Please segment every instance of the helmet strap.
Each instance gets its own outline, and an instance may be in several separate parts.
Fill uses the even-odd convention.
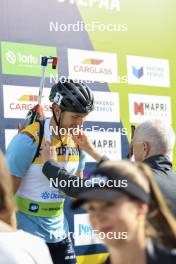
[[[60,115],[57,121],[56,115],[53,109],[52,108],[53,117],[57,127],[58,127],[58,132],[59,140],[61,141],[61,145],[63,148],[64,145],[62,141],[61,134],[60,135],[61,121],[61,117],[63,112],[61,109]]]

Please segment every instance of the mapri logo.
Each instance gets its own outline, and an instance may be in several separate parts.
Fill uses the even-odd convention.
[[[107,155],[110,159],[115,160],[121,159],[121,136],[120,132],[102,132],[101,128],[97,131],[96,132],[96,127],[94,131],[86,131],[86,134],[90,139],[96,150],[102,153],[102,155]],[[88,155],[87,158],[87,162],[94,162],[93,158]]]
[[[139,103],[135,102],[134,105],[134,111],[135,115],[141,114],[139,115],[144,115],[144,103]]]
[[[142,115],[146,114],[151,115],[155,115],[157,113],[163,114],[167,112],[168,108],[167,110],[167,104],[160,103],[156,102],[154,103],[153,101],[153,103],[149,101],[144,102],[146,103],[140,102],[135,102],[134,105],[134,114],[137,115]]]
[[[139,79],[144,75],[144,71],[143,67],[137,68],[134,66],[132,66],[133,75],[137,78]]]
[[[153,95],[135,94],[129,94],[129,102],[130,122],[133,123],[140,123],[146,121],[144,120],[148,120],[157,119],[164,120],[171,124],[171,106],[170,97],[168,96],[157,96]]]
[[[15,53],[9,50],[10,51],[6,52],[6,60],[11,64],[15,64],[17,60]]]

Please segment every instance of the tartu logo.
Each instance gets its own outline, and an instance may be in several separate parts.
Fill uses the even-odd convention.
[[[11,64],[15,64],[17,60],[15,53],[9,50],[6,54],[6,60]]]
[[[143,67],[137,68],[134,66],[132,66],[132,71],[134,76],[139,79],[144,75],[144,71]]]
[[[34,56],[31,54],[24,54],[20,52],[15,54],[15,53],[10,50],[6,52],[6,61],[7,59],[8,63],[13,64],[17,64],[15,63],[22,64],[39,64],[41,60],[42,55]]]
[[[20,43],[10,42],[1,42],[2,65],[2,73],[7,74],[23,75],[30,76],[40,76],[41,74],[41,66],[40,64],[42,55],[43,56],[53,56],[53,57],[57,56],[56,49],[55,47],[37,45]],[[56,71],[53,72],[53,69],[50,67],[48,67],[46,73],[46,77],[50,77],[50,74],[54,73],[54,75],[57,75]]]

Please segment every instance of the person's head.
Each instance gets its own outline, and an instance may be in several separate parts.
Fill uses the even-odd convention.
[[[81,82],[75,82],[69,79],[69,80],[60,81],[56,84],[52,86],[50,94],[49,99],[53,104],[52,105],[53,116],[56,123],[60,128],[75,128],[79,126],[82,126],[84,122],[87,115],[93,110],[94,100],[93,94],[89,87],[83,83]]]
[[[162,121],[158,120],[155,120],[151,121],[147,121],[140,124],[139,124],[135,130],[134,135],[132,142],[133,150],[134,157],[136,161],[142,161],[152,156],[159,155],[164,155],[171,156],[172,154],[175,142],[175,135],[173,130],[171,126]]]
[[[82,206],[88,211],[93,229],[106,234],[110,232],[114,234],[121,234],[121,239],[116,239],[117,235],[114,239],[109,239],[108,234],[105,238],[104,243],[109,247],[136,240],[143,240],[147,237],[146,230],[147,219],[151,223],[155,232],[150,233],[150,235],[158,235],[158,238],[169,245],[173,243],[174,236],[176,236],[176,223],[170,214],[162,196],[155,182],[151,172],[147,165],[141,164],[135,164],[125,161],[119,161],[115,162],[111,161],[107,161],[98,167],[93,174],[90,180],[94,182],[98,178],[100,182],[97,180],[94,188],[88,188],[78,196],[78,200],[74,201],[72,208],[76,208]],[[105,187],[101,187],[101,181],[105,180]],[[123,239],[122,237],[126,236],[125,233],[127,234],[127,239]]]
[[[16,224],[14,212],[15,212],[15,207],[13,201],[13,194],[12,187],[11,176],[10,176],[6,166],[5,160],[1,151],[0,152],[0,220],[1,220],[7,224],[12,225],[10,226],[15,227]]]

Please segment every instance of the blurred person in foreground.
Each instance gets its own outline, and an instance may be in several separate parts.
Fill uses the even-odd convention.
[[[97,235],[104,233],[103,241],[109,252],[109,257],[104,264],[172,264],[176,263],[176,251],[172,249],[176,248],[176,222],[170,213],[162,195],[148,166],[141,163],[131,163],[127,161],[120,161],[114,162],[110,161],[106,161],[95,170],[89,179],[90,181],[94,182],[95,177],[98,177],[101,184],[94,185],[94,188],[88,188],[78,195],[78,199],[73,202],[72,207],[74,209],[80,207],[85,208],[89,214],[91,224]],[[116,187],[122,179],[128,182],[127,187]]]
[[[48,264],[53,264],[47,247],[43,241],[39,238],[25,232],[21,230],[16,230],[16,225],[15,208],[13,202],[13,195],[11,178],[6,167],[5,161],[2,153],[0,151],[0,263],[3,264]]]

